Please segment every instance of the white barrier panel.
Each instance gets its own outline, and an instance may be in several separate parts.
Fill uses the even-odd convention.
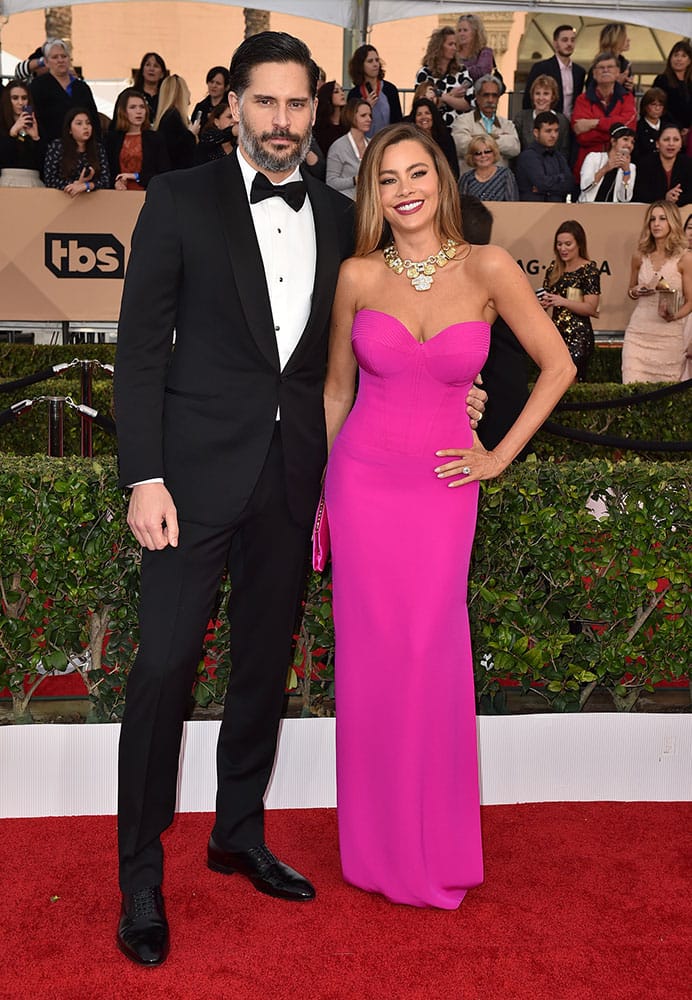
[[[539,715],[479,718],[479,731],[482,801],[485,805],[548,801],[687,801],[692,799],[692,722],[689,715],[625,714],[596,713],[580,715]],[[119,725],[26,725],[0,727],[0,817],[115,814],[116,807],[116,762]],[[332,808],[336,803],[334,757],[334,719],[309,720],[285,720],[282,724],[277,760],[266,800],[267,808]],[[215,795],[215,749],[219,722],[190,722],[185,725],[178,810],[213,812]]]

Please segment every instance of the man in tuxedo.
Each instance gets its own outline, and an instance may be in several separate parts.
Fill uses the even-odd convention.
[[[239,123],[238,153],[197,168],[155,176],[134,233],[119,323],[115,386],[121,483],[132,488],[128,522],[143,547],[140,612],[140,646],[129,680],[120,742],[118,825],[122,903],[117,945],[130,960],[153,967],[166,959],[170,938],[162,894],[163,854],[160,836],[173,820],[182,726],[206,629],[225,566],[233,585],[229,604],[232,667],[218,743],[216,819],[207,848],[207,864],[214,872],[243,875],[261,892],[287,900],[309,901],[316,893],[309,881],[276,858],[264,842],[263,797],[272,767],[294,628],[305,581],[310,533],[327,453],[322,397],[330,311],[340,263],[353,252],[353,202],[311,177],[302,164],[310,145],[318,70],[303,42],[284,33],[265,32],[247,39],[232,56],[229,102]]]
[[[541,75],[547,75],[556,80],[559,94],[558,102],[554,110],[561,112],[570,120],[576,98],[582,92],[586,75],[585,69],[572,61],[572,56],[576,42],[576,32],[571,25],[560,25],[553,31],[553,45],[556,55],[546,60],[541,60],[533,65],[526,80],[522,107],[526,109],[531,109],[530,90],[534,80]]]

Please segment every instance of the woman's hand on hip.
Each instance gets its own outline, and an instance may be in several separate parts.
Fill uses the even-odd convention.
[[[447,486],[452,487],[463,485],[471,482],[496,478],[504,471],[504,466],[494,452],[485,450],[474,431],[474,442],[472,447],[459,449],[441,449],[435,453],[438,458],[453,458],[454,460],[435,467],[434,471],[439,479],[451,479]]]

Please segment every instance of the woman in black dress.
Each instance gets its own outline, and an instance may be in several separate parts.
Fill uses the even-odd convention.
[[[206,82],[208,93],[206,97],[195,105],[192,116],[192,122],[199,122],[200,132],[204,129],[212,110],[223,104],[227,103],[227,96],[230,78],[228,68],[221,66],[215,66],[210,69],[206,76]]]
[[[667,94],[667,114],[682,129],[689,129],[692,124],[692,47],[688,41],[679,41],[673,45],[668,56],[664,72],[655,78],[653,86],[659,88]]]
[[[325,82],[318,92],[317,99],[315,123],[313,127],[313,137],[316,141],[322,153],[325,158],[332,143],[343,136],[348,132],[348,128],[342,121],[344,109],[346,105],[346,92],[337,80]]]
[[[233,151],[237,143],[237,123],[234,118],[229,104],[225,102],[214,107],[208,116],[206,124],[200,133],[195,155],[195,161],[199,164],[222,158]]]
[[[171,74],[162,83],[159,94],[158,112],[154,127],[162,137],[167,151],[171,169],[183,169],[193,166],[195,161],[196,137],[199,132],[199,123],[190,123],[188,112],[190,101],[190,90],[184,79],[176,74]]]
[[[31,101],[41,137],[47,143],[60,137],[67,112],[77,107],[85,109],[91,114],[96,134],[100,136],[100,126],[97,109],[91,89],[85,81],[75,76],[71,69],[71,58],[69,46],[63,40],[53,38],[46,41],[43,48],[44,56],[48,72],[34,77],[31,84]]]
[[[590,317],[597,317],[600,299],[600,275],[598,267],[588,256],[585,230],[576,220],[567,220],[558,227],[554,241],[555,257],[547,269],[544,282],[545,290],[538,298],[543,309],[553,308],[552,320],[568,347],[571,357],[577,368],[577,381],[585,381],[589,361],[595,349],[594,336]]]
[[[144,94],[133,88],[129,88],[122,93],[119,101],[114,130],[106,135],[106,147],[113,186],[117,190],[146,190],[150,179],[155,175],[170,169],[167,151],[161,135],[151,128],[147,103]]]
[[[645,92],[641,99],[635,134],[635,143],[632,158],[633,162],[638,163],[647,156],[656,152],[656,144],[664,125],[670,121],[666,111],[667,101],[667,93],[659,87],[652,87]]]
[[[411,113],[405,120],[410,121],[433,138],[442,150],[457,181],[459,174],[458,159],[454,142],[435,104],[432,100],[423,97],[414,100]]]

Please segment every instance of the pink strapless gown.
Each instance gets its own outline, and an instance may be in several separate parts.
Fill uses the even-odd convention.
[[[432,471],[443,461],[434,454],[439,449],[468,446],[473,441],[465,401],[469,387],[486,359],[490,329],[483,321],[453,324],[422,345],[394,316],[365,308],[355,315],[351,340],[361,373],[357,401],[334,444],[327,469],[326,494],[332,542],[336,647],[337,775],[339,837],[343,875],[347,882],[402,904],[457,908],[468,889],[483,882],[474,688],[466,599],[468,569],[476,519],[478,483],[452,489]]]

